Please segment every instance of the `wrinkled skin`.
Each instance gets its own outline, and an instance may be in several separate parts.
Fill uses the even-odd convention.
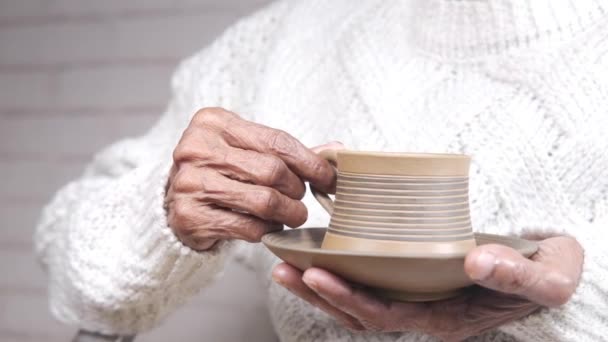
[[[554,237],[539,242],[539,250],[529,261],[508,247],[497,245],[486,245],[478,247],[469,253],[465,261],[465,272],[480,286],[471,288],[467,293],[455,298],[441,301],[424,303],[407,303],[382,300],[361,289],[353,287],[338,277],[322,269],[312,268],[303,273],[290,265],[283,263],[276,266],[273,272],[274,280],[295,294],[334,317],[348,328],[358,331],[397,332],[412,331],[426,333],[447,341],[458,341],[487,332],[504,324],[524,317],[544,306],[553,307],[566,303],[575,291],[581,274],[584,251],[575,239],[568,237]]]
[[[257,243],[265,233],[283,229],[283,225],[296,228],[307,220],[307,209],[301,201],[305,193],[304,181],[309,181],[317,187],[330,192],[335,185],[335,171],[331,165],[287,133],[244,120],[235,114],[220,108],[206,108],[196,112],[173,153],[174,164],[168,182],[165,202],[169,225],[177,236],[185,245],[200,251],[212,248],[218,240],[239,239]],[[340,147],[339,143],[331,143],[326,148]]]
[[[184,244],[198,251],[209,250],[220,240],[239,239],[257,243],[264,234],[282,229],[283,225],[296,228],[307,220],[307,210],[301,201],[305,192],[304,181],[308,181],[318,189],[328,192],[335,190],[335,169],[315,153],[327,148],[343,148],[339,143],[333,143],[310,150],[285,132],[243,120],[235,114],[220,108],[205,108],[196,113],[174,151],[174,162],[168,182],[165,203],[170,227]],[[529,261],[507,247],[496,245],[480,246],[469,253],[465,261],[465,271],[479,286],[456,298],[431,303],[405,303],[382,300],[322,269],[312,268],[303,273],[288,264],[279,264],[273,271],[273,279],[298,296],[323,310],[351,329],[385,332],[413,331],[426,333],[448,341],[460,341],[526,316],[543,306],[555,307],[567,302],[575,290],[580,277],[584,255],[582,248],[576,240],[568,237],[554,237],[539,242],[539,250]]]

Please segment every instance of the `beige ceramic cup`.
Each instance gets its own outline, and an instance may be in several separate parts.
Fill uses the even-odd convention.
[[[426,254],[430,256],[464,254],[476,246],[471,224],[468,197],[468,180],[470,157],[456,154],[428,154],[369,152],[342,150],[326,150],[319,154],[337,166],[338,172],[337,187],[335,202],[326,194],[311,188],[314,196],[332,216],[321,247],[327,249],[377,253],[404,254]]]

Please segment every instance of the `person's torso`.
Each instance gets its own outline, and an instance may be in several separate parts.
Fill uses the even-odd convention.
[[[607,58],[600,53],[608,45],[598,36],[607,29],[582,34],[575,40],[547,50],[514,50],[509,53],[456,61],[444,60],[419,50],[408,38],[410,27],[398,19],[408,14],[398,12],[406,9],[372,2],[365,3],[335,14],[320,23],[314,13],[295,13],[265,61],[263,77],[257,81],[254,100],[241,109],[255,114],[260,123],[286,130],[310,147],[337,139],[351,149],[392,151],[465,153],[473,157],[470,188],[470,200],[474,230],[479,232],[519,234],[523,228],[538,226],[564,226],[565,231],[582,220],[593,220],[594,208],[599,201],[605,201],[608,190],[608,159],[602,156],[608,148],[608,140],[604,136],[608,122],[608,97]],[[274,325],[280,337],[286,340],[310,340],[413,341],[426,339],[414,334],[352,335],[323,313],[313,308],[270,281],[269,272],[277,259],[260,247],[259,259],[261,276],[268,285],[268,302]],[[308,194],[305,201],[310,211],[307,227],[327,225],[329,217]]]

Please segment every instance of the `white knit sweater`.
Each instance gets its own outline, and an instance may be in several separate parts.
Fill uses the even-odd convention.
[[[356,334],[343,329],[336,322],[270,281],[270,267],[278,261],[260,245],[226,242],[215,252],[197,253],[181,244],[168,226],[162,204],[172,150],[193,112],[204,106],[222,106],[258,122],[286,130],[310,146],[337,139],[352,149],[467,153],[474,157],[471,176],[471,207],[475,231],[519,235],[529,232],[570,234],[578,238],[585,248],[584,274],[574,298],[562,308],[542,311],[478,339],[485,341],[599,341],[608,339],[608,44],[608,7],[603,0],[332,0],[280,1],[237,23],[209,47],[181,64],[173,79],[173,99],[159,122],[144,137],[122,140],[98,154],[82,177],[63,188],[44,212],[36,234],[36,250],[49,275],[50,307],[57,319],[91,330],[114,333],[129,333],[148,330],[216,278],[227,255],[236,252],[259,271],[268,288],[268,305],[278,336],[285,341],[428,341],[430,337],[414,334]],[[327,224],[328,216],[307,196],[311,226]]]

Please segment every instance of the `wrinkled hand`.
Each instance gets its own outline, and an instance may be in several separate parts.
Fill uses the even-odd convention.
[[[304,181],[309,181],[316,187],[330,191],[335,182],[335,171],[331,165],[287,133],[244,120],[235,114],[219,108],[205,108],[196,113],[184,133],[173,154],[174,163],[168,182],[165,201],[169,225],[183,243],[196,250],[210,249],[219,239],[240,239],[257,243],[265,233],[282,229],[283,224],[296,228],[307,220],[307,209],[301,201],[305,193]]]
[[[290,265],[284,263],[276,266],[273,272],[273,279],[298,296],[328,313],[352,330],[366,330],[382,332],[402,332],[409,331],[426,333],[447,341],[459,341],[491,330],[501,325],[524,317],[543,306],[555,307],[566,303],[575,291],[582,271],[583,255],[582,247],[575,239],[567,237],[554,237],[539,242],[539,251],[529,260],[508,247],[497,245],[486,245],[478,247],[469,253],[465,261],[465,270],[471,279],[482,287],[473,287],[466,293],[458,297],[442,301],[423,303],[409,303],[388,301],[375,297],[366,291],[353,287],[338,277],[322,269],[312,268],[303,273]]]

